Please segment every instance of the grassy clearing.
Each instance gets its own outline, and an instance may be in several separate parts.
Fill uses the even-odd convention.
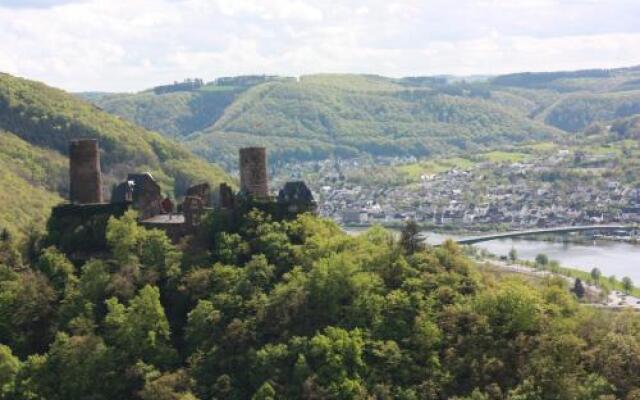
[[[537,143],[528,145],[522,147],[523,150],[527,150],[532,152],[535,153],[548,153],[552,152],[557,151],[559,147],[556,143],[550,142],[541,142]]]
[[[494,163],[508,163],[521,162],[531,158],[532,156],[528,154],[518,152],[498,151],[494,151],[482,154],[478,157],[483,160]]]
[[[464,170],[468,170],[474,168],[478,162],[507,163],[522,162],[532,158],[532,155],[521,152],[513,151],[492,151],[468,158],[456,157],[437,159],[402,165],[395,168],[398,173],[403,175],[412,180],[419,180],[422,175],[432,175],[442,173],[453,169]]]
[[[453,158],[448,158],[436,160],[432,160],[416,163],[408,164],[396,167],[396,170],[400,173],[405,175],[412,179],[419,179],[423,175],[429,175],[441,173],[454,169],[467,170],[473,168],[476,164],[475,162],[465,158],[457,157],[451,157]]]
[[[590,154],[597,155],[606,155],[613,154],[617,156],[623,155],[621,148],[616,147],[608,145],[600,145],[598,146],[590,146],[583,148],[583,151]]]

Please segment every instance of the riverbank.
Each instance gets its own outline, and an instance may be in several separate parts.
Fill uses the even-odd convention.
[[[598,241],[585,244],[546,242],[524,239],[506,239],[489,242],[479,243],[472,247],[500,257],[507,258],[511,252],[515,251],[517,258],[533,264],[539,254],[543,254],[550,260],[554,260],[572,276],[583,278],[590,277],[590,273],[595,267],[601,271],[603,280],[618,281],[624,276],[628,276],[635,282],[640,283],[640,246],[631,244],[614,242]]]
[[[590,275],[578,270],[574,270],[569,268],[561,267],[556,271],[552,271],[538,268],[532,266],[527,262],[518,261],[514,263],[510,263],[499,260],[482,258],[475,258],[481,268],[486,271],[492,268],[504,273],[504,272],[531,277],[538,279],[544,279],[552,277],[558,277],[566,280],[570,288],[572,288],[576,279],[580,279],[586,292],[583,300],[585,304],[612,309],[621,309],[630,308],[640,312],[640,289],[635,289],[628,294],[625,293],[620,282],[614,284],[611,282],[602,282],[595,284],[592,280]]]
[[[538,265],[534,262],[526,260],[519,260],[515,263],[510,264],[502,259],[499,259],[496,255],[483,252],[471,251],[468,253],[479,262],[489,262],[505,266],[514,265],[527,270],[535,271],[539,273],[549,273],[573,279],[579,279],[587,285],[597,286],[607,292],[624,292],[625,288],[622,282],[617,278],[610,276],[609,277],[603,276],[599,278],[598,282],[594,282],[591,271],[587,271],[562,265],[555,260],[551,260],[544,266]],[[629,294],[640,298],[640,287],[633,287]]]
[[[545,254],[551,260],[555,260],[565,268],[588,274],[594,267],[602,271],[603,279],[607,279],[612,276],[619,278],[625,276],[629,277],[640,285],[640,245],[626,243],[606,241],[592,241],[581,244],[543,241],[521,238],[512,238],[490,241],[475,244],[469,248],[482,250],[500,257],[507,257],[514,248],[518,258],[532,263],[539,254]],[[443,234],[430,231],[422,231],[422,235],[429,245],[439,245],[447,239],[460,239],[458,235],[447,233]],[[364,232],[366,228],[361,227],[357,228],[343,228],[347,233],[356,235]],[[400,231],[394,230],[397,235]],[[578,276],[576,271],[573,275]]]

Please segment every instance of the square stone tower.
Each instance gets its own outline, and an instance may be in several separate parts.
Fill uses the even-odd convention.
[[[103,202],[100,160],[98,141],[95,139],[82,139],[71,141],[69,151],[70,173],[70,202],[77,204],[91,204]]]
[[[240,149],[239,153],[240,161],[240,180],[241,192],[256,198],[265,198],[269,196],[267,169],[266,148],[262,147],[249,147]]]

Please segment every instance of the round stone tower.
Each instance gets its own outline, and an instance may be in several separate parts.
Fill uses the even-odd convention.
[[[269,193],[266,160],[266,149],[262,147],[241,148],[239,153],[240,159],[240,179],[241,191],[256,198],[267,198]]]
[[[98,141],[94,139],[82,139],[71,141],[69,150],[70,170],[70,202],[77,204],[83,204],[102,203],[102,184]]]

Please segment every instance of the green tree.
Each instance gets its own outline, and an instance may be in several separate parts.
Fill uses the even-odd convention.
[[[482,314],[487,316],[494,332],[499,333],[508,337],[519,332],[536,332],[539,328],[539,321],[542,316],[543,306],[543,301],[539,293],[520,281],[509,282],[493,291],[484,292],[479,295],[475,301],[475,308]]]
[[[549,261],[548,255],[541,253],[537,255],[535,259],[536,265],[542,268],[543,268],[548,265]]]
[[[627,332],[607,332],[599,341],[594,348],[594,365],[602,376],[606,378],[616,389],[619,398],[624,398],[626,393],[631,392],[640,387],[640,378],[636,372],[636,368],[640,368],[640,344],[635,336]],[[628,313],[624,318],[629,318]]]
[[[632,280],[631,279],[631,278],[625,276],[625,277],[622,278],[622,285],[625,292],[625,293],[629,294],[634,289],[634,285]]]
[[[207,350],[214,346],[215,342],[215,334],[220,334],[222,331],[220,324],[222,317],[220,311],[216,309],[212,302],[207,300],[200,300],[196,306],[188,313],[188,322],[185,336],[189,350],[194,351],[197,349]]]
[[[585,293],[585,289],[580,278],[576,278],[573,289],[572,290],[575,295],[580,299],[584,298]]]
[[[600,270],[597,268],[593,268],[590,273],[591,277],[596,284],[598,284],[602,275]]]
[[[260,387],[252,397],[252,400],[275,400],[276,398],[276,393],[274,389],[269,382],[265,382],[264,384],[260,386]]]
[[[511,248],[508,255],[509,259],[512,263],[514,263],[516,262],[518,258],[518,254],[516,249],[515,248]]]
[[[13,355],[11,349],[7,346],[0,344],[0,399],[9,399],[14,389],[15,379],[21,365],[19,359]]]
[[[124,358],[133,361],[137,359],[160,366],[169,365],[174,359],[174,351],[170,344],[170,335],[169,324],[166,318],[163,306],[160,302],[160,293],[158,288],[147,285],[132,299],[128,307],[120,303],[115,297],[107,300],[108,313],[105,320],[108,331],[109,342],[116,346]]]
[[[90,302],[94,305],[99,306],[103,303],[106,298],[108,287],[111,277],[107,264],[101,260],[90,260],[82,266],[78,287],[82,299]]]
[[[151,373],[152,376],[147,378],[143,389],[139,393],[140,400],[198,400],[191,391],[193,383],[187,372],[183,370],[179,370],[175,372],[161,374],[157,372]]]
[[[18,386],[23,391],[23,395],[29,392],[36,394],[42,399],[53,400],[80,400],[89,399],[104,400],[123,397],[126,386],[123,380],[122,370],[118,371],[118,366],[102,339],[96,336],[69,336],[64,333],[58,333],[56,339],[47,353],[43,356],[31,356],[25,364],[24,371],[20,373]]]
[[[115,259],[122,265],[131,263],[135,260],[137,262],[136,252],[142,229],[138,225],[137,218],[137,214],[134,210],[129,210],[120,218],[111,217],[108,222],[106,233],[107,242],[112,250]]]
[[[561,273],[560,272],[560,264],[559,262],[555,260],[551,260],[549,263],[549,269],[552,273],[557,274]]]
[[[156,229],[150,230],[142,230],[138,232],[139,259],[146,272],[153,275],[146,280],[154,282],[157,278],[165,281],[172,278],[177,278],[180,274],[180,264],[182,256],[181,252],[176,249],[164,232]]]
[[[490,398],[487,394],[483,393],[478,389],[477,388],[473,390],[473,391],[469,396],[461,397],[455,397],[450,400],[490,400]]]
[[[9,344],[16,355],[23,357],[38,352],[44,352],[54,337],[56,328],[55,323],[56,307],[58,296],[46,277],[39,272],[25,271],[11,276],[10,280],[0,281],[0,343]]]
[[[20,252],[13,241],[7,230],[5,240],[0,240],[0,263],[11,267],[16,270],[21,268],[23,261]]]
[[[244,241],[240,235],[236,233],[218,232],[215,239],[214,255],[221,263],[232,265],[237,265],[243,263],[250,251],[248,243]]]
[[[419,227],[415,220],[411,219],[406,222],[401,232],[400,241],[400,245],[404,250],[406,254],[413,254],[418,251],[424,248],[424,238],[421,236]]]
[[[360,379],[365,367],[364,356],[364,339],[360,330],[347,331],[339,328],[327,327],[322,334],[318,334],[311,338],[308,344],[307,357],[312,369],[317,375],[317,383],[328,391],[330,397],[341,399],[361,398],[364,394],[365,390]]]
[[[64,293],[65,288],[70,285],[74,285],[77,283],[77,279],[75,275],[75,269],[72,263],[67,259],[65,255],[53,247],[49,247],[41,254],[36,263],[36,268],[46,276],[56,291],[61,295]]]

